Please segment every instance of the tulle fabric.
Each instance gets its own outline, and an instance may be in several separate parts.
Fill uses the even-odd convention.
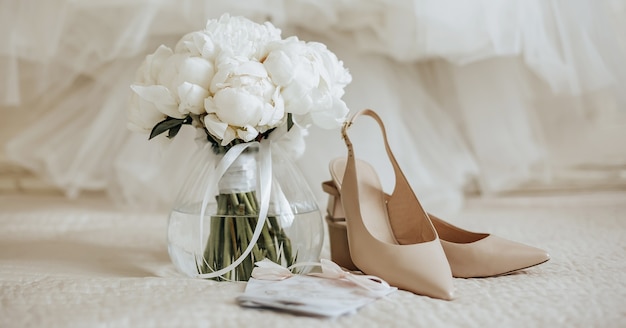
[[[559,183],[569,185],[585,180],[598,184],[615,179],[615,167],[626,165],[626,152],[616,140],[625,140],[626,67],[620,62],[624,59],[626,8],[624,1],[555,1],[525,0],[509,1],[409,0],[237,1],[173,1],[153,0],[115,1],[95,0],[83,1],[4,1],[0,6],[0,106],[27,112],[34,122],[8,142],[8,157],[48,179],[74,197],[84,190],[105,190],[121,202],[145,205],[168,205],[196,147],[194,131],[184,131],[171,143],[153,140],[126,130],[126,105],[134,72],[144,57],[162,43],[172,47],[183,34],[203,28],[208,18],[215,18],[225,11],[259,21],[270,20],[283,30],[283,36],[298,34],[301,39],[322,41],[342,59],[354,77],[343,98],[353,111],[366,107],[376,109],[385,120],[395,154],[421,199],[433,210],[446,211],[460,207],[464,192],[470,189],[490,194]],[[332,158],[346,154],[338,131],[311,130],[307,140],[307,150],[298,162],[321,202],[325,201],[318,183],[328,178],[327,163]],[[380,168],[384,188],[393,189],[393,180],[377,140],[374,126],[365,125],[354,132],[364,145],[359,153]]]

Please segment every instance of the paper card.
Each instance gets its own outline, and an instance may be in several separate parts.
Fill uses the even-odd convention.
[[[237,298],[239,304],[245,307],[263,307],[308,315],[334,317],[355,312],[359,308],[398,289],[392,287],[382,292],[373,292],[358,286],[350,281],[339,279],[331,279],[302,275],[297,275],[290,278],[278,281],[260,280],[251,278],[248,282],[244,293]]]

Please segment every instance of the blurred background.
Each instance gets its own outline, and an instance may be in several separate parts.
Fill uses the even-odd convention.
[[[385,121],[393,151],[421,200],[432,213],[456,212],[467,197],[496,197],[513,193],[563,192],[615,189],[626,189],[626,14],[626,0],[581,1],[533,0],[496,1],[480,0],[340,0],[242,0],[238,1],[92,0],[3,0],[0,4],[0,193],[61,193],[69,197],[102,192],[120,204],[158,207],[169,205],[194,149],[193,133],[183,131],[171,145],[151,141],[126,129],[126,106],[134,73],[144,58],[162,44],[172,47],[183,34],[203,28],[207,20],[228,12],[260,22],[269,21],[283,30],[283,38],[295,34],[302,40],[323,42],[341,59],[354,77],[343,98],[353,112],[366,107],[375,109]],[[327,166],[330,159],[346,155],[339,131],[310,130],[304,155],[297,161],[321,204],[326,201],[319,184],[328,178]],[[385,188],[392,189],[393,181],[376,126],[365,120],[355,128],[356,155],[372,162],[379,171]]]

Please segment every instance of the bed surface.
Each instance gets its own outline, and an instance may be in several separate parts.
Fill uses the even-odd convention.
[[[468,229],[487,232],[549,250],[552,259],[544,264],[512,275],[480,279],[455,279],[455,300],[447,302],[400,291],[367,306],[353,314],[331,319],[298,316],[269,310],[243,309],[234,300],[246,286],[242,283],[223,283],[187,278],[176,272],[168,257],[166,243],[167,213],[115,207],[106,199],[92,196],[73,201],[58,196],[0,195],[0,327],[151,327],[334,327],[617,327],[626,325],[626,191],[604,191],[555,195],[513,196],[502,198],[469,200],[464,210],[447,221]],[[328,244],[321,255],[328,257]]]

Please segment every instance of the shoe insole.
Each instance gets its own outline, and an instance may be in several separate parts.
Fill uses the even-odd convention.
[[[356,165],[358,181],[358,200],[362,219],[365,226],[369,233],[378,240],[391,244],[398,244],[391,228],[387,214],[385,196],[378,176],[374,168],[364,161],[356,160]],[[342,183],[346,165],[346,159],[338,159],[331,161],[331,174],[334,181],[340,192],[343,203],[351,197],[357,197],[357,195],[347,195],[341,192],[341,183]],[[347,224],[350,225],[350,218],[346,218]]]
[[[409,186],[405,186],[404,192],[400,195],[396,195],[393,199],[383,191],[379,178],[375,170],[369,163],[357,159],[355,162],[357,173],[359,195],[358,200],[363,223],[371,235],[382,241],[393,244],[412,244],[431,241],[435,239],[434,229],[427,218],[426,214],[417,200]],[[346,163],[346,159],[335,159],[331,164],[331,174],[340,191]],[[341,191],[342,201],[354,195],[344,195]]]

